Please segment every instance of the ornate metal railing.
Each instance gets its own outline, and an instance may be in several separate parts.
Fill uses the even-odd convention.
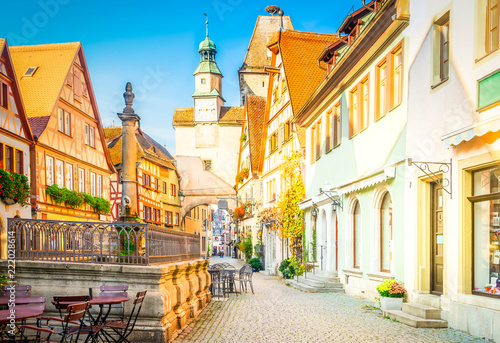
[[[182,261],[200,258],[200,241],[198,236],[159,227],[149,224],[86,222],[75,222],[31,219],[9,218],[8,222],[9,230],[16,239],[15,255],[17,260],[37,260],[63,262],[110,263],[144,265],[155,263]]]

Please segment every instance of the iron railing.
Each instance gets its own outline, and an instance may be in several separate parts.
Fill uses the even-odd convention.
[[[200,258],[200,240],[197,235],[171,230],[149,224],[59,221],[31,219],[9,218],[8,222],[9,230],[16,239],[15,255],[17,260],[35,260],[63,262],[110,263],[144,265],[167,262],[182,261]]]

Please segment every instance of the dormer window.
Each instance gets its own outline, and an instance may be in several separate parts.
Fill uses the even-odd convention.
[[[29,67],[23,76],[24,77],[32,77],[38,68],[39,67]]]

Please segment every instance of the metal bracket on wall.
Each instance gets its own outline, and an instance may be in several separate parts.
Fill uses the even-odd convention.
[[[432,181],[438,183],[436,184],[441,184],[443,190],[447,192],[450,196],[450,199],[452,199],[452,159],[450,159],[450,162],[432,162],[414,161],[410,158],[408,158],[408,166],[415,165],[419,169],[426,175],[432,179]],[[443,175],[443,177],[438,177],[439,173]],[[448,175],[448,177],[444,177]]]

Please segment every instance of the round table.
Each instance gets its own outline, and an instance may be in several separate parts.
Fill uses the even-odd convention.
[[[14,303],[17,305],[40,304],[44,304],[47,298],[43,297],[16,297]],[[9,303],[10,297],[0,297],[0,306],[7,306]]]
[[[43,309],[35,307],[16,307],[15,310],[15,321],[18,321],[23,320],[29,318],[41,316],[43,313]],[[0,323],[9,323],[11,319],[7,317],[11,316],[11,314],[10,310],[0,310]]]

